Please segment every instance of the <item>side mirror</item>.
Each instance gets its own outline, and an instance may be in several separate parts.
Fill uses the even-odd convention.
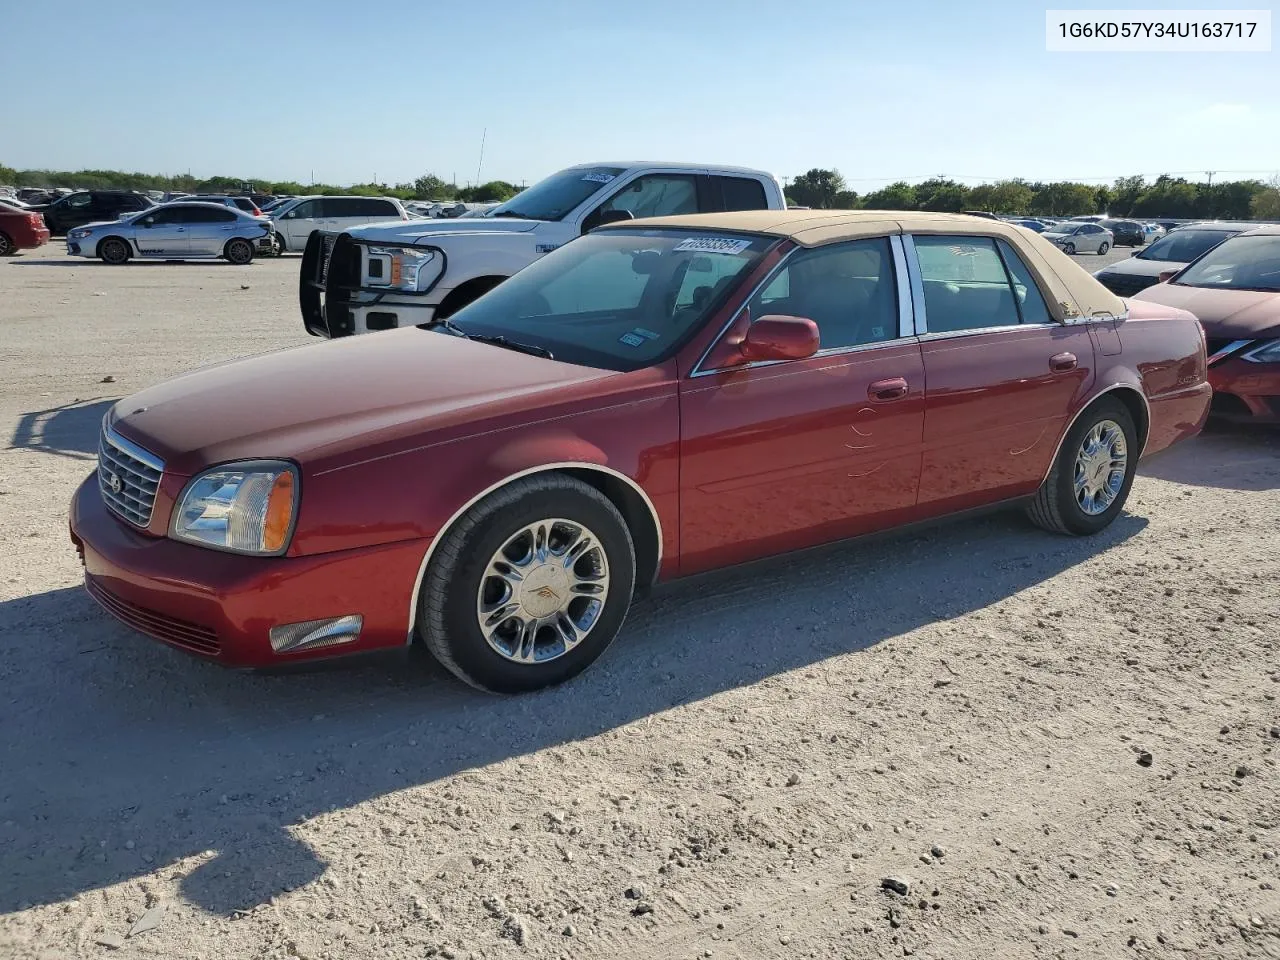
[[[1166,270],[1160,272],[1158,276],[1158,283],[1165,283],[1169,281],[1181,271],[1178,270]]]
[[[635,219],[631,211],[623,210],[613,210],[603,211],[597,210],[588,215],[583,222],[582,232],[586,233],[597,227],[612,223]]]
[[[783,315],[766,315],[750,324],[739,346],[742,356],[749,361],[763,361],[805,359],[814,355],[820,347],[820,335],[816,323],[810,319]]]

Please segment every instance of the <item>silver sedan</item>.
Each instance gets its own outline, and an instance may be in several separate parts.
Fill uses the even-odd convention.
[[[1089,252],[1104,255],[1114,244],[1114,236],[1110,231],[1094,223],[1078,221],[1063,221],[1048,228],[1040,235],[1066,253],[1073,254]]]
[[[67,231],[67,248],[70,255],[101,259],[108,264],[122,264],[133,258],[174,260],[178,259],[223,258],[234,264],[249,264],[257,253],[270,253],[273,249],[273,230],[270,221],[221,204],[190,202],[174,202],[147,209],[111,222],[92,223]]]

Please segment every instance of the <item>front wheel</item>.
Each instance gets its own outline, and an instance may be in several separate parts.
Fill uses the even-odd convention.
[[[1063,534],[1084,535],[1096,533],[1110,525],[1123,509],[1136,471],[1139,452],[1135,425],[1129,410],[1118,400],[1108,397],[1097,401],[1076,420],[1065,437],[1049,474],[1028,509],[1029,519],[1045,529]]]
[[[131,252],[129,246],[123,239],[112,237],[103,241],[99,249],[99,255],[104,262],[111,265],[122,265],[130,258]]]
[[[566,681],[591,665],[615,639],[629,609],[635,578],[634,546],[628,528],[617,508],[601,492],[577,479],[555,472],[520,479],[476,504],[445,536],[428,570],[419,599],[419,625],[427,648],[450,672],[479,689],[506,694],[531,691]]]
[[[246,240],[237,238],[228,242],[225,251],[225,258],[234,265],[247,265],[252,261],[254,254],[253,246]]]
[[[1072,243],[1066,243],[1063,247],[1064,252],[1069,255],[1074,255],[1076,252],[1076,246]]]
[[[286,251],[286,247],[284,239],[278,232],[273,235],[273,251],[275,256],[278,257],[282,256]]]
[[[1100,246],[1098,250],[1098,255],[1104,255],[1108,252],[1109,248],[1109,244],[1104,241]]]

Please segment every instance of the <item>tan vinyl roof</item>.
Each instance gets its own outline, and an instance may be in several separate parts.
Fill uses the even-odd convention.
[[[1050,309],[1060,321],[1074,316],[1121,315],[1126,311],[1125,303],[1095,280],[1091,274],[1047,240],[1025,228],[994,219],[958,214],[907,211],[791,210],[754,210],[725,213],[686,215],[617,222],[597,229],[613,229],[630,227],[696,229],[742,232],[775,236],[809,247],[848,240],[907,233],[999,237],[1012,244],[1036,275],[1042,288],[1051,295]]]

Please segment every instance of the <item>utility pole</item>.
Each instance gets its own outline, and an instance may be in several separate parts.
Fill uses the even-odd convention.
[[[1216,171],[1206,171],[1208,179],[1208,186],[1211,187],[1212,185],[1213,176],[1215,175]]]
[[[483,161],[485,142],[487,135],[487,128],[484,128],[482,132],[482,141],[480,146],[479,161],[477,169],[476,184],[478,187],[481,181],[480,178]]]

